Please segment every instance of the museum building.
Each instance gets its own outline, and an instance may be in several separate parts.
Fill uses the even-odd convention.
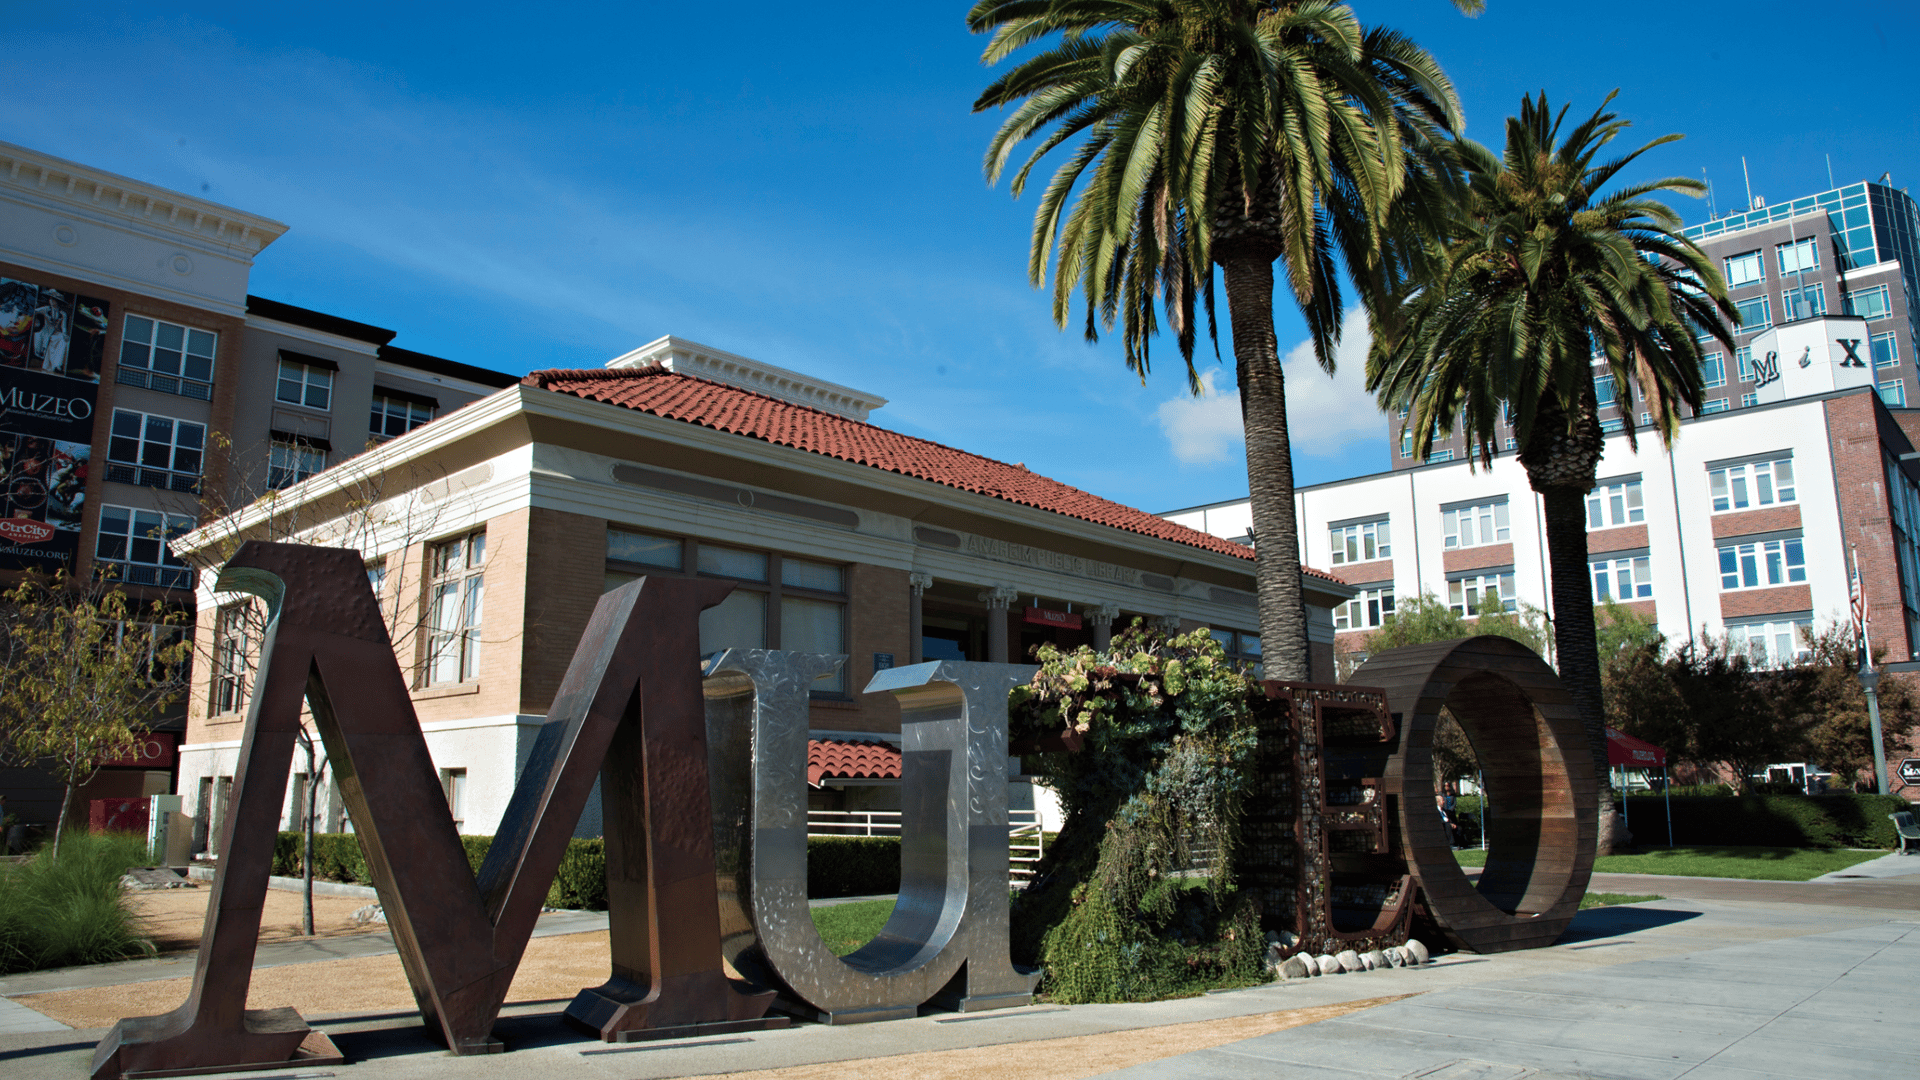
[[[762,647],[847,656],[844,668],[817,683],[811,698],[813,809],[885,808],[896,797],[898,709],[891,695],[860,692],[876,671],[929,659],[1024,662],[1038,644],[1103,646],[1135,617],[1182,632],[1207,626],[1232,657],[1257,666],[1260,654],[1252,549],[1077,490],[1027,470],[870,424],[882,398],[670,336],[592,369],[541,371],[175,541],[182,555],[203,557],[249,535],[358,547],[394,632],[396,653],[461,831],[493,832],[599,595],[641,575],[697,576],[734,582],[735,592],[701,618],[701,652]],[[216,595],[206,574],[199,583],[199,652],[219,659],[196,672],[179,772],[190,810],[215,826],[237,766],[254,642],[242,597]],[[1333,611],[1354,593],[1335,577],[1304,572],[1315,679],[1333,679]],[[324,828],[350,827],[331,798]],[[598,834],[597,799],[578,831]],[[306,780],[295,775],[287,818]]]

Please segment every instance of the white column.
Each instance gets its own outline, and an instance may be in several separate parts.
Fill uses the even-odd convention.
[[[1086,616],[1090,622],[1093,640],[1091,645],[1095,651],[1104,653],[1109,650],[1111,643],[1113,624],[1119,617],[1120,611],[1117,605],[1103,604],[1085,608]]]
[[[988,631],[987,662],[998,663],[1008,663],[1008,611],[1012,602],[1018,596],[1018,590],[1010,586],[996,586],[979,592],[979,599],[988,605]]]
[[[910,585],[909,628],[910,639],[909,646],[910,663],[917,664],[923,661],[923,636],[924,632],[923,613],[923,593],[933,582],[932,574],[922,572],[912,572],[909,576]]]

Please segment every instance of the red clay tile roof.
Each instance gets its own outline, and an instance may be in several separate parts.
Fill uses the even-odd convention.
[[[827,456],[1237,558],[1253,560],[1253,549],[1072,488],[1023,468],[741,388],[676,373],[657,365],[622,369],[560,369],[531,372],[521,384],[615,405]],[[1334,580],[1316,570],[1307,573]]]
[[[883,742],[870,741],[808,740],[808,784],[818,787],[826,779],[899,779],[902,758],[899,750]]]

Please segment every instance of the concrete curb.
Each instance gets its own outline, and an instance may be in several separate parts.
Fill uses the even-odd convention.
[[[313,883],[314,895],[320,895],[364,899],[370,902],[378,902],[377,890],[372,887],[324,881],[316,879]],[[300,878],[269,876],[269,888],[292,892],[304,892],[305,882]],[[210,882],[216,873],[212,867],[193,866],[188,868],[188,875],[192,880]]]

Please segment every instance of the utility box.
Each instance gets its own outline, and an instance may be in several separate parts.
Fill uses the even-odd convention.
[[[180,813],[182,798],[176,794],[159,794],[148,797],[149,808],[147,826],[148,858],[160,865],[185,865],[188,857],[187,848],[191,835],[191,828],[183,828],[184,815]],[[179,849],[176,857],[175,847]]]

